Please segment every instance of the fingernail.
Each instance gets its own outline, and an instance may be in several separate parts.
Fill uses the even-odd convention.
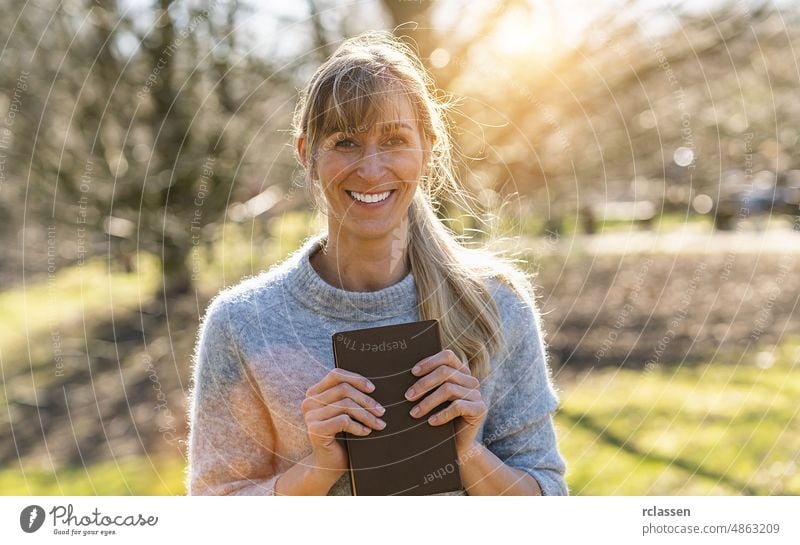
[[[386,424],[384,420],[378,419],[378,422],[377,422],[380,429],[382,429],[386,427]]]
[[[367,388],[371,391],[375,389],[375,385],[370,381],[368,381],[367,384]]]
[[[419,406],[415,406],[415,407],[411,409],[410,413],[412,416],[416,416],[418,415],[420,411]]]
[[[415,392],[414,388],[409,388],[411,389],[407,390],[406,395],[405,393],[406,398],[410,399],[414,397],[415,393]]]
[[[385,409],[384,407],[380,405],[376,405],[375,408],[381,415],[385,413]]]
[[[412,374],[417,374],[420,372],[421,368],[419,365],[415,365],[411,370]]]

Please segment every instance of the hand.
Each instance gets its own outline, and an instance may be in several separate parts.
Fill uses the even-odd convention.
[[[337,433],[345,431],[358,436],[366,436],[374,429],[381,430],[387,425],[380,417],[386,410],[364,392],[374,391],[374,385],[366,378],[359,374],[339,369],[333,369],[319,382],[308,389],[304,400],[301,405],[313,452],[314,464],[318,469],[344,472],[348,467],[347,451],[345,447],[336,437]]]
[[[457,453],[460,460],[474,446],[477,434],[488,412],[479,389],[480,383],[471,373],[467,364],[460,361],[453,351],[446,349],[417,363],[412,370],[412,374],[422,377],[406,392],[406,398],[411,401],[422,400],[411,409],[411,417],[420,418],[425,417],[429,412],[445,401],[452,400],[448,407],[430,416],[428,422],[432,425],[441,425],[451,420],[455,419]],[[431,393],[422,399],[427,392]]]

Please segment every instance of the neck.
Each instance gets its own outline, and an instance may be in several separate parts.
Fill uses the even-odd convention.
[[[407,248],[408,233],[407,224],[401,229],[393,230],[390,236],[374,239],[358,239],[343,233],[340,228],[329,228],[324,248],[310,256],[310,262],[321,278],[331,285],[347,291],[377,291],[395,284],[403,279],[410,271]]]

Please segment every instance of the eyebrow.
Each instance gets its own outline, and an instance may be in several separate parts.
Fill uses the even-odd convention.
[[[402,128],[410,130],[413,130],[409,124],[403,122],[391,121],[393,122],[388,122],[378,125],[382,125],[382,131],[385,132],[393,129]]]
[[[381,131],[385,133],[392,130],[401,129],[406,129],[413,132],[413,127],[405,122],[397,121],[388,121],[390,122],[375,123],[381,126]],[[343,134],[350,136],[358,132],[363,132],[361,131],[337,131],[330,134],[329,136],[333,136]]]

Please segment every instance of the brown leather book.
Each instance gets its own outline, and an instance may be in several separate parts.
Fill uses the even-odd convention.
[[[387,410],[381,417],[387,424],[383,430],[374,430],[367,436],[356,436],[345,432],[336,435],[343,440],[348,450],[352,495],[429,495],[463,489],[457,461],[454,420],[439,426],[431,426],[426,419],[448,406],[450,401],[444,402],[421,418],[413,418],[409,412],[423,397],[412,402],[405,399],[405,392],[420,378],[413,375],[410,370],[418,361],[442,351],[438,320],[427,320],[387,326],[339,332],[332,335],[335,365],[339,368],[363,375],[374,383],[376,389],[369,394]]]

